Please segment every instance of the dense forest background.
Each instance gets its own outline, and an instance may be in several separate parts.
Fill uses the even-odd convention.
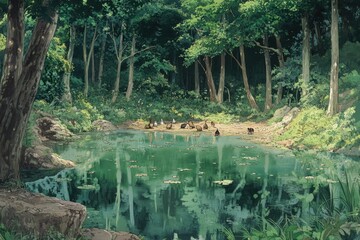
[[[359,141],[358,128],[360,120],[358,97],[359,93],[360,69],[360,30],[359,26],[360,2],[356,0],[305,0],[226,0],[89,0],[81,1],[22,1],[23,16],[18,35],[24,37],[20,45],[24,46],[22,54],[34,51],[34,37],[42,34],[38,27],[39,22],[51,20],[56,30],[47,51],[44,66],[31,71],[24,67],[24,79],[32,72],[40,72],[38,86],[36,81],[30,89],[38,89],[32,115],[25,115],[23,123],[29,122],[27,129],[31,129],[37,116],[45,112],[59,118],[73,132],[91,131],[93,120],[105,119],[117,124],[130,120],[142,119],[186,120],[190,119],[201,120],[209,119],[225,123],[248,120],[259,121],[271,118],[275,110],[286,105],[303,109],[295,125],[282,138],[292,138],[307,146],[333,150],[345,146],[355,146]],[[9,23],[16,24],[19,17],[9,16],[6,1],[0,1],[0,59],[2,82],[0,101],[6,102],[7,73],[10,65],[6,60],[7,48],[11,42],[7,36]],[[31,144],[31,130],[27,134],[23,144]],[[56,13],[60,16],[56,21],[51,14]],[[29,101],[30,108],[33,101],[30,96]],[[35,75],[29,79],[38,79]]]

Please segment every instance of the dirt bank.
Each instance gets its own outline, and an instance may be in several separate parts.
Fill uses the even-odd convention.
[[[171,129],[166,129],[166,124],[160,125],[151,129],[145,129],[146,122],[140,121],[134,122],[127,122],[119,126],[118,128],[139,130],[152,132],[165,132],[188,135],[189,134],[200,134],[214,135],[217,128],[220,132],[220,136],[239,136],[244,139],[258,143],[272,146],[277,147],[288,147],[286,142],[279,142],[274,139],[278,136],[283,132],[283,128],[281,124],[269,124],[265,122],[261,122],[257,123],[253,122],[243,122],[227,124],[220,123],[216,123],[214,128],[211,126],[206,130],[199,132],[195,129],[181,129],[180,127],[181,123],[177,123],[173,124]],[[248,128],[254,128],[254,134],[248,134]],[[204,122],[194,122],[195,125],[203,126]]]

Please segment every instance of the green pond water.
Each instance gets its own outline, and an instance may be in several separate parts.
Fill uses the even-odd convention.
[[[84,204],[88,210],[88,216],[85,222],[85,227],[95,227],[120,231],[127,231],[135,233],[147,239],[175,239],[178,235],[179,239],[226,239],[223,230],[227,228],[239,236],[242,229],[256,226],[260,219],[269,218],[276,220],[290,215],[305,217],[312,213],[311,203],[319,200],[319,192],[327,193],[330,185],[336,185],[336,181],[344,169],[351,169],[359,173],[358,162],[342,157],[333,157],[329,155],[295,154],[289,151],[268,148],[245,141],[235,136],[223,136],[217,137],[200,134],[186,136],[157,132],[146,132],[125,130],[109,133],[97,133],[83,136],[77,141],[53,145],[52,147],[62,158],[72,160],[78,164],[75,169],[67,169],[26,183],[27,188],[33,191]]]

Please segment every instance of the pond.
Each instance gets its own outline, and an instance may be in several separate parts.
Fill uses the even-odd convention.
[[[158,132],[147,132],[123,130],[109,133],[96,133],[82,136],[78,141],[53,145],[52,147],[62,158],[72,160],[77,163],[77,168],[64,170],[54,175],[50,175],[25,183],[29,190],[84,204],[89,212],[84,227],[95,227],[120,231],[129,231],[148,239],[226,239],[226,231],[230,230],[237,236],[241,235],[242,230],[257,226],[264,218],[277,220],[289,216],[300,216],[304,218],[314,213],[313,202],[319,201],[320,193],[329,195],[330,186],[334,189],[337,184],[338,176],[342,176],[344,169],[351,169],[358,174],[358,163],[344,157],[340,160],[330,155],[296,154],[289,151],[269,148],[245,141],[236,136],[224,136],[216,137],[195,133],[187,136]]]

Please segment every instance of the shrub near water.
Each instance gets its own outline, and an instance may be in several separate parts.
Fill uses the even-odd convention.
[[[279,140],[285,140],[289,139],[294,141],[295,146],[302,146],[306,148],[311,148],[325,150],[334,150],[353,144],[356,140],[358,134],[356,129],[354,120],[352,116],[355,112],[354,108],[349,108],[344,112],[332,117],[326,114],[324,110],[312,107],[307,109],[303,109],[295,119],[290,124],[287,131],[283,135],[279,137]]]

